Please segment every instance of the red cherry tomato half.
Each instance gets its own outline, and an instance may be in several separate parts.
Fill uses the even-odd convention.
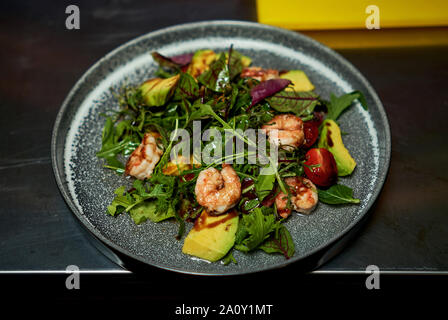
[[[308,121],[310,122],[304,122],[303,126],[304,130],[305,140],[303,147],[307,149],[311,147],[315,142],[317,139],[319,134],[318,125],[317,125],[312,121]]]
[[[311,148],[306,154],[306,159],[304,169],[306,176],[315,184],[319,186],[329,186],[335,183],[337,179],[337,174],[338,174],[336,162],[332,153],[326,149],[320,148]]]

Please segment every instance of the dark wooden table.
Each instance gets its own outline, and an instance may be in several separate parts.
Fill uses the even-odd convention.
[[[345,50],[338,50],[363,73],[377,91],[387,111],[392,131],[392,159],[389,175],[383,190],[363,227],[342,253],[312,273],[302,273],[291,267],[262,274],[229,279],[185,276],[153,269],[143,274],[124,271],[97,250],[71,213],[58,191],[53,175],[50,157],[50,143],[53,124],[61,104],[70,89],[87,68],[115,47],[144,33],[175,24],[202,20],[227,19],[257,21],[253,1],[95,1],[8,1],[0,3],[0,278],[0,288],[19,294],[24,292],[41,293],[44,287],[45,295],[61,301],[81,299],[87,295],[96,301],[106,297],[136,298],[145,297],[169,313],[179,301],[206,301],[217,304],[213,297],[221,296],[241,298],[234,303],[248,303],[258,297],[257,303],[273,303],[279,305],[289,300],[278,294],[263,296],[266,287],[276,291],[278,286],[297,287],[296,295],[321,294],[320,288],[339,290],[348,288],[362,294],[371,294],[365,287],[365,267],[376,264],[382,271],[382,291],[395,287],[405,290],[423,286],[429,290],[434,286],[447,283],[448,265],[448,123],[448,47]],[[78,265],[83,272],[81,293],[65,289],[65,270],[68,265]],[[65,7],[77,3],[81,12],[81,30],[66,30],[65,25]]]

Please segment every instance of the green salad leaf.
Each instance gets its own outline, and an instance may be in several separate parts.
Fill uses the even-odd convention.
[[[354,92],[342,95],[338,97],[332,93],[330,96],[330,101],[327,105],[328,112],[327,119],[336,120],[347,108],[351,106],[354,100],[358,99],[365,110],[367,110],[367,102],[363,94],[359,91],[354,91]]]
[[[157,201],[144,201],[132,208],[129,212],[131,217],[136,224],[140,224],[148,219],[156,223],[167,219],[175,216],[175,211],[172,206],[168,206],[168,210],[160,212],[157,209]]]
[[[239,225],[236,236],[235,245],[235,249],[245,252],[251,251],[259,247],[269,236],[273,232],[281,226],[280,222],[276,220],[274,214],[264,214],[262,208],[256,208],[249,214],[243,215],[240,219]]]
[[[255,187],[257,195],[260,201],[261,201],[273,190],[276,179],[276,176],[274,171],[269,169],[271,167],[264,167],[260,172],[260,173],[256,182],[256,186]]]
[[[196,99],[199,95],[199,86],[196,81],[192,76],[187,73],[180,72],[180,78],[174,93],[173,99],[176,100],[192,100]]]
[[[221,53],[218,59],[213,62],[210,66],[209,70],[205,71],[198,77],[198,81],[207,87],[207,88],[216,92],[224,92],[224,89],[228,83],[229,85],[230,79],[228,65],[226,62],[226,57],[224,53]]]
[[[334,204],[359,203],[361,200],[353,198],[353,190],[349,187],[340,184],[336,184],[325,190],[318,189],[318,197],[321,202],[334,205]]]
[[[276,231],[276,232],[269,237],[259,248],[268,253],[280,253],[284,255],[286,259],[290,258],[294,255],[295,251],[295,246],[292,238],[287,228],[282,224]]]
[[[298,92],[290,90],[282,90],[271,97],[267,99],[271,107],[277,111],[282,112],[291,112],[299,116],[304,116],[309,115],[313,112],[315,107],[319,102],[318,95],[313,92]]]

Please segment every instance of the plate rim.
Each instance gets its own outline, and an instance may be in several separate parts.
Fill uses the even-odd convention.
[[[390,168],[391,156],[391,139],[390,124],[384,107],[376,91],[370,83],[356,67],[340,54],[327,46],[299,32],[251,21],[229,20],[207,20],[205,21],[184,23],[166,27],[145,33],[120,45],[103,56],[90,66],[76,82],[63,101],[57,115],[53,126],[51,142],[51,157],[53,172],[59,190],[67,204],[81,225],[88,230],[90,234],[111,248],[129,257],[151,266],[166,270],[184,274],[208,276],[229,276],[251,274],[282,268],[305,259],[334,244],[348,234],[366,216],[377,199],[385,183]],[[210,272],[199,272],[184,270],[182,268],[167,266],[160,263],[149,262],[141,257],[130,252],[108,239],[92,225],[84,223],[83,215],[74,204],[71,196],[65,186],[67,182],[64,169],[58,166],[57,159],[58,155],[57,144],[61,123],[70,102],[86,78],[94,72],[101,63],[127,47],[137,43],[146,38],[183,29],[204,27],[208,25],[235,26],[261,28],[282,33],[289,37],[295,37],[308,42],[316,46],[320,49],[333,56],[346,68],[361,81],[369,91],[378,108],[380,120],[385,126],[384,170],[379,169],[378,179],[372,191],[371,199],[364,209],[343,230],[324,243],[310,251],[302,257],[295,259],[289,259],[274,265],[264,266],[257,270],[237,271],[224,273]]]

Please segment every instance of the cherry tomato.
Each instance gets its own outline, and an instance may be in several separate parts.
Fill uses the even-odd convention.
[[[336,162],[332,153],[326,149],[320,148],[311,148],[306,154],[306,159],[304,169],[306,176],[315,184],[319,186],[329,186],[335,183],[337,179],[337,174],[338,174]]]
[[[315,142],[318,138],[319,131],[318,129],[321,124],[323,121],[323,114],[319,112],[314,112],[313,116],[315,116],[311,120],[304,122],[304,127],[305,141],[303,145],[304,148],[307,149],[311,147]]]
[[[319,133],[318,126],[312,121],[306,121],[308,122],[304,122],[303,126],[304,130],[305,140],[303,147],[307,149],[311,147],[314,144],[318,137]]]

